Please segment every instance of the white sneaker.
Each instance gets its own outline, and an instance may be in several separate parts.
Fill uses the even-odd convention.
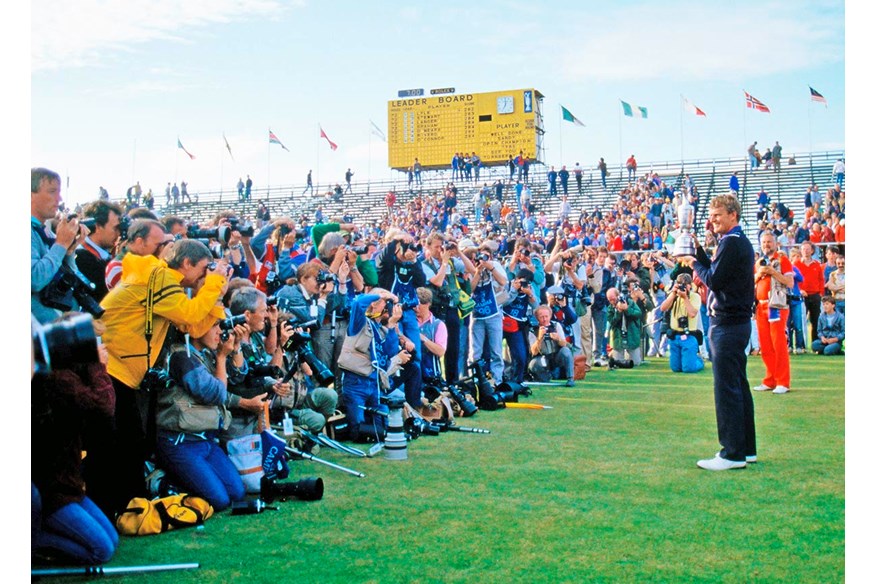
[[[784,394],[789,392],[791,390],[787,387],[779,385],[772,391],[775,394]]]
[[[772,391],[776,388],[773,388],[763,384],[762,384],[752,388],[753,391]]]
[[[746,468],[746,461],[733,461],[717,456],[711,459],[700,460],[696,463],[698,467],[706,470],[717,471],[721,471],[733,469],[741,469]]]
[[[657,355],[657,351],[655,346],[651,346],[653,347],[647,352],[647,356],[650,357],[654,357]]]
[[[757,456],[755,455],[748,455],[744,458],[746,459],[746,463],[750,464],[753,463],[757,463]],[[720,455],[720,451],[715,454],[715,458],[720,457]]]

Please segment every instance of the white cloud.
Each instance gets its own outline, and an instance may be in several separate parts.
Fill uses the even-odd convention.
[[[72,2],[61,0],[32,0],[32,71],[73,67],[96,66],[115,51],[128,51],[149,41],[186,42],[186,37],[194,30],[216,23],[228,23],[238,19],[276,15],[291,3],[274,0],[80,0]]]

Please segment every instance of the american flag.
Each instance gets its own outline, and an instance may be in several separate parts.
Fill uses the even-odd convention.
[[[809,87],[811,96],[811,100],[816,102],[823,103],[827,108],[827,100],[823,97],[824,96],[811,87]]]
[[[762,112],[766,113],[770,113],[769,108],[762,102],[748,93],[744,91],[746,102],[746,107]]]

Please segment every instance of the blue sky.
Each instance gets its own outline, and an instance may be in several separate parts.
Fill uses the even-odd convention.
[[[741,155],[753,139],[764,145],[780,139],[785,153],[845,147],[845,10],[843,2],[762,2],[753,10],[751,2],[482,2],[460,5],[347,1],[285,2],[274,0],[32,1],[31,164],[51,167],[71,179],[64,196],[71,201],[92,200],[101,184],[117,197],[135,180],[161,194],[167,181],[187,180],[191,191],[233,187],[239,176],[252,175],[255,185],[301,183],[310,168],[321,183],[339,181],[348,166],[360,177],[388,178],[386,146],[369,133],[369,119],[386,131],[386,104],[403,88],[455,87],[459,93],[535,87],[545,95],[546,162],[593,167],[602,155],[611,165],[635,152],[640,162]],[[619,118],[619,98],[649,108],[648,120]],[[772,114],[757,113],[743,108],[743,88],[770,106]],[[708,113],[705,119],[683,114],[683,152],[680,94]],[[585,123],[585,128],[559,122],[559,103]],[[809,84],[828,98],[829,108],[809,102]],[[269,126],[292,152],[267,144]],[[318,136],[318,122],[339,148],[335,153]],[[177,135],[196,160],[189,160],[176,146]],[[224,148],[223,131],[232,147],[234,162]]]

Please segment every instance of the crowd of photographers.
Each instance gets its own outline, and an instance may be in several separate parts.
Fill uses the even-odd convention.
[[[553,221],[535,220],[537,209],[529,203],[504,214],[505,200],[476,225],[455,209],[456,189],[418,197],[389,212],[382,224],[358,225],[348,219],[309,223],[283,216],[254,229],[249,219],[222,212],[205,226],[140,208],[126,210],[104,199],[85,206],[79,214],[64,213],[57,173],[32,168],[32,243],[31,310],[40,341],[34,382],[46,407],[36,412],[42,429],[33,452],[51,452],[55,464],[33,474],[36,520],[35,546],[89,563],[106,562],[118,541],[109,519],[144,491],[144,462],[154,461],[183,489],[201,495],[219,511],[245,496],[242,478],[225,453],[230,442],[254,434],[259,424],[289,423],[318,434],[339,410],[344,413],[350,441],[379,442],[386,432],[384,395],[399,390],[413,410],[428,411],[437,393],[450,392],[457,415],[476,412],[478,399],[459,390],[469,373],[492,384],[558,380],[569,387],[591,367],[634,368],[647,357],[668,355],[672,371],[696,373],[708,359],[706,289],[693,271],[675,262],[664,246],[676,237],[678,196],[653,174],[624,189],[613,209],[582,212],[574,222],[567,210]],[[812,349],[832,354],[843,341],[835,310],[827,320],[814,315]],[[98,351],[82,340],[91,326],[101,341]],[[57,451],[57,434],[66,435],[64,451]],[[706,227],[705,248],[715,245]],[[840,273],[844,303],[844,259]]]

